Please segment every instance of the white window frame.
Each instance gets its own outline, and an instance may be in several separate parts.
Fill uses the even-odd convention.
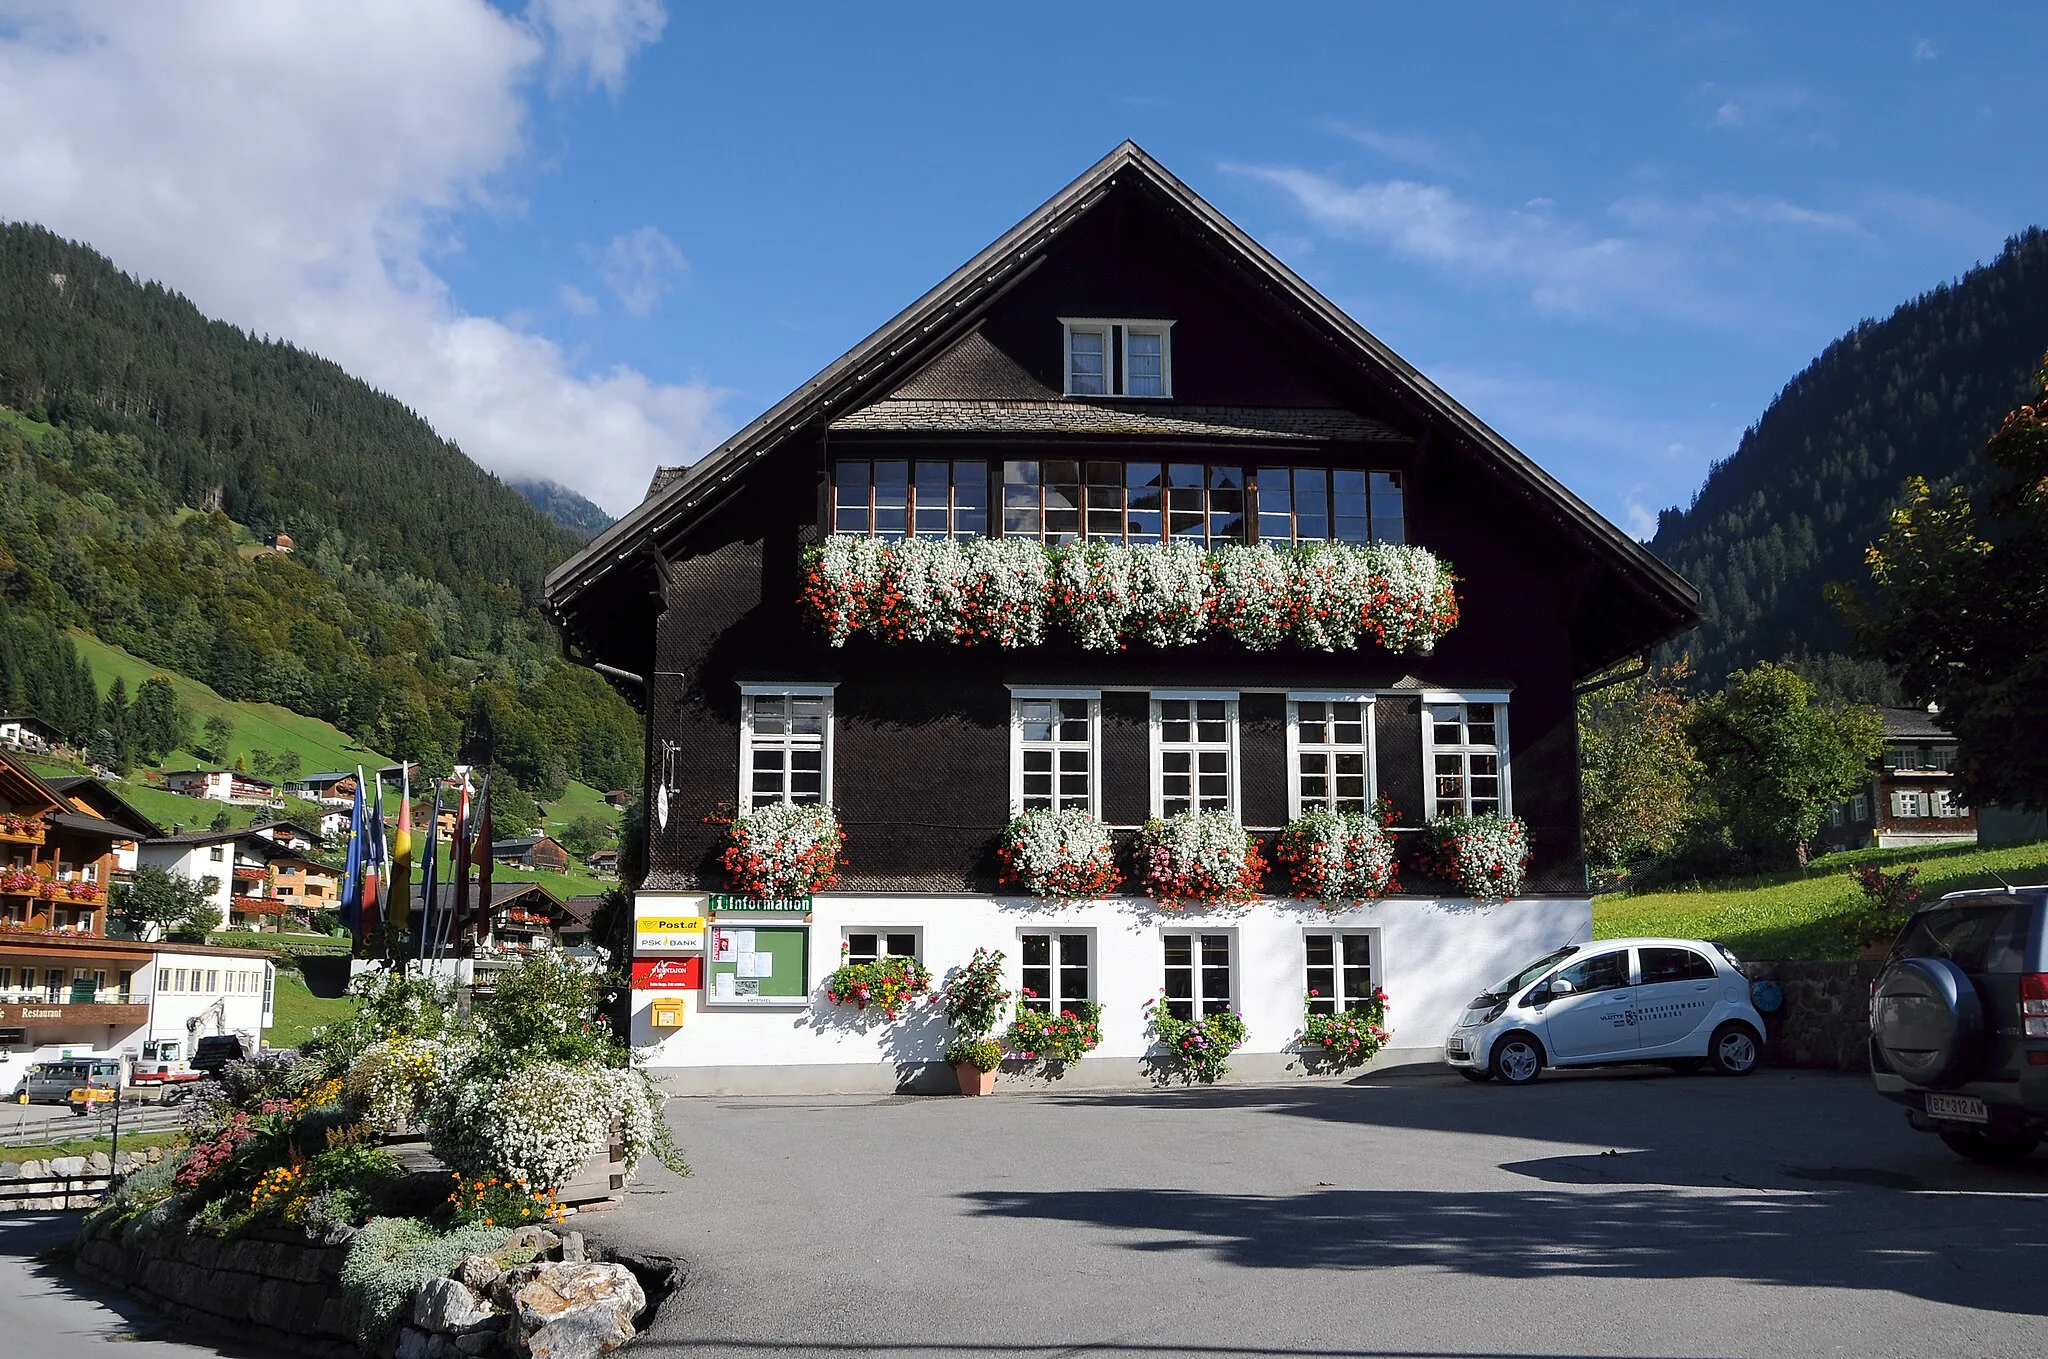
[[[1214,928],[1194,924],[1161,927],[1158,936],[1158,955],[1162,988],[1159,1004],[1164,1007],[1170,1003],[1165,993],[1165,945],[1169,936],[1186,935],[1191,939],[1192,1018],[1198,1021],[1205,1017],[1204,1005],[1215,998],[1205,995],[1202,984],[1202,938],[1207,935],[1221,935],[1227,937],[1229,954],[1229,991],[1224,1000],[1226,1008],[1242,1013],[1244,1000],[1241,992],[1244,976],[1241,933],[1234,927]]]
[[[1205,689],[1152,690],[1149,699],[1149,804],[1153,818],[1163,818],[1163,758],[1164,752],[1161,705],[1165,701],[1224,701],[1228,768],[1228,805],[1223,812],[1234,819],[1240,817],[1240,691]],[[1189,747],[1193,752],[1208,748],[1198,744]],[[1199,778],[1198,769],[1193,776]]]
[[[1298,704],[1304,702],[1355,702],[1364,705],[1364,738],[1366,801],[1368,809],[1378,795],[1375,694],[1367,691],[1289,691],[1286,696],[1286,756],[1289,781],[1288,795],[1290,820],[1301,816],[1307,809],[1301,794],[1303,744],[1300,739]],[[1318,746],[1313,749],[1344,749]]]
[[[925,947],[925,931],[922,925],[889,925],[856,924],[842,926],[839,937],[840,945],[839,957],[847,960],[851,934],[875,934],[882,945],[886,945],[887,936],[907,934],[915,938],[914,949],[909,956],[920,961],[924,961]],[[897,956],[901,955],[889,954],[877,956]]]
[[[1056,699],[1085,700],[1088,706],[1089,790],[1085,809],[1089,815],[1100,818],[1102,776],[1101,690],[1070,687],[1011,686],[1010,726],[1010,805],[1012,816],[1023,812],[1023,762],[1024,750],[1022,705],[1023,701]],[[1055,757],[1055,804],[1057,800],[1058,761]],[[1056,741],[1052,747],[1056,753],[1063,745]]]
[[[1440,813],[1436,796],[1435,756],[1437,751],[1431,705],[1485,703],[1494,705],[1496,730],[1494,750],[1498,758],[1500,785],[1500,815],[1504,818],[1512,816],[1511,731],[1509,724],[1510,692],[1502,690],[1473,690],[1469,691],[1426,691],[1421,696],[1420,718],[1422,725],[1422,765],[1425,820],[1435,820]],[[1460,815],[1470,803],[1469,766],[1463,805],[1457,810]],[[1461,745],[1453,749],[1469,751],[1471,747]]]
[[[1367,939],[1369,954],[1367,969],[1370,984],[1383,987],[1386,964],[1383,951],[1384,931],[1378,928],[1343,928],[1332,926],[1311,926],[1303,928],[1301,936],[1301,972],[1303,984],[1303,999],[1305,1006],[1313,999],[1333,999],[1333,1013],[1342,1013],[1335,1007],[1344,1001],[1343,988],[1345,966],[1343,960],[1343,939],[1349,935]],[[1307,947],[1310,936],[1330,936],[1334,938],[1333,953],[1334,991],[1330,997],[1308,997],[1307,971],[1309,970]]]
[[[1058,1015],[1060,1005],[1095,1001],[1099,990],[1100,952],[1098,933],[1094,927],[1072,927],[1056,924],[1045,924],[1036,926],[1020,926],[1017,930],[1017,959],[1015,981],[1018,1003],[1023,1004],[1024,942],[1025,936],[1045,936],[1049,938],[1052,958],[1049,969],[1052,974],[1054,994],[1035,998],[1049,1003],[1049,1014]],[[1086,994],[1079,997],[1057,995],[1062,966],[1061,936],[1081,936],[1085,938],[1088,952]]]
[[[835,759],[835,683],[741,682],[739,686],[742,699],[740,709],[738,795],[735,807],[742,816],[754,807],[752,788],[752,757],[754,750],[752,699],[757,696],[819,697],[824,700],[821,770],[821,806],[833,806]],[[785,773],[785,798],[787,782]]]
[[[1099,399],[1170,400],[1173,394],[1172,336],[1173,320],[1153,318],[1062,317],[1062,347],[1063,391],[1066,396]],[[1133,394],[1128,391],[1129,355],[1129,337],[1134,332],[1158,335],[1161,341],[1161,392],[1154,394]],[[1104,393],[1078,393],[1073,390],[1072,337],[1077,330],[1104,336],[1105,389]]]
[[[1853,795],[1851,801],[1851,819],[1860,822],[1866,819],[1869,813],[1868,796],[1860,792]]]

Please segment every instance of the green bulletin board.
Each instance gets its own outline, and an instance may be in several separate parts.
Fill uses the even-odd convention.
[[[708,944],[705,1003],[716,1005],[800,1005],[808,1001],[808,926],[760,924],[719,920],[711,922]]]

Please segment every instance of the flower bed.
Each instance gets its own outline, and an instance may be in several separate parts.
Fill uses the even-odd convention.
[[[1184,1080],[1211,1083],[1228,1074],[1230,1055],[1247,1040],[1247,1031],[1241,1015],[1228,1010],[1197,1019],[1185,1020],[1173,1016],[1162,998],[1149,1002],[1149,1029],[1153,1037],[1167,1048],[1179,1067]]]
[[[1423,857],[1429,870],[1453,882],[1461,893],[1479,901],[1503,901],[1520,891],[1532,851],[1522,821],[1489,813],[1473,817],[1455,816],[1437,818],[1425,828]]]
[[[1036,897],[1066,900],[1098,898],[1114,894],[1121,885],[1108,828],[1088,813],[1075,810],[1055,811],[1040,809],[1025,812],[1008,823],[998,847],[1003,881]]]
[[[1116,651],[1137,640],[1158,647],[1185,646],[1213,631],[1229,635],[1251,650],[1269,650],[1288,640],[1305,650],[1338,651],[1372,645],[1427,654],[1459,618],[1455,575],[1438,557],[1415,545],[1320,542],[1300,546],[1230,545],[1208,553],[1188,541],[1136,546],[1096,540],[1049,547],[1029,539],[911,539],[895,542],[837,535],[806,551],[800,602],[834,647],[859,633],[888,641],[929,641],[1021,647],[1038,645],[1054,624],[1090,651]]]
[[[1274,854],[1289,873],[1292,895],[1333,909],[1355,902],[1378,900],[1399,889],[1395,845],[1375,816],[1315,808],[1290,823],[1282,833]]]
[[[863,1012],[871,1005],[880,1008],[886,1019],[894,1021],[913,1001],[932,994],[932,978],[928,969],[914,957],[888,956],[869,962],[844,962],[825,978],[824,987],[828,1001],[836,1005],[850,1005]]]
[[[1094,1002],[1079,1002],[1076,1006],[1065,1007],[1055,1014],[1019,1006],[1013,1021],[1000,1040],[1005,1052],[1015,1060],[1028,1064],[1042,1064],[1046,1074],[1056,1077],[1063,1074],[1066,1067],[1095,1049],[1101,1042],[1101,1006]]]
[[[1383,1024],[1388,997],[1382,989],[1375,987],[1372,996],[1356,1009],[1339,1009],[1328,1015],[1319,1014],[1312,1007],[1320,992],[1311,989],[1305,1011],[1304,1030],[1299,1041],[1304,1054],[1319,1049],[1320,1055],[1338,1067],[1355,1065],[1371,1059],[1392,1036]]]
[[[1137,854],[1140,876],[1147,894],[1168,909],[1247,902],[1256,897],[1265,866],[1254,838],[1225,813],[1186,812],[1164,819],[1147,821],[1140,832]]]
[[[799,896],[829,887],[835,879],[844,837],[832,808],[822,805],[771,805],[731,818],[721,864],[730,877],[732,888],[738,895],[769,898]]]

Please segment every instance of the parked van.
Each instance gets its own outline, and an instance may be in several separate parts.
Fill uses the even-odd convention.
[[[116,1058],[71,1058],[34,1064],[15,1090],[17,1099],[25,1092],[28,1102],[66,1104],[73,1089],[91,1086],[110,1089],[118,1087],[121,1065]]]

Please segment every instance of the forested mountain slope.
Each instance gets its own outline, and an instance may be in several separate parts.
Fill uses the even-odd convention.
[[[2010,240],[1998,259],[1903,305],[1885,320],[1865,322],[1832,344],[1781,392],[1728,459],[1715,465],[1688,510],[1666,509],[1649,546],[1702,590],[1702,627],[1686,643],[1706,683],[1759,660],[1822,655],[1848,649],[1847,629],[1822,595],[1830,580],[1865,584],[1864,550],[1877,536],[1907,476],[1975,485],[1982,469],[1976,453],[2006,414],[2032,391],[2030,377],[2048,348],[2048,234],[2034,228]]]
[[[558,525],[569,530],[581,539],[588,539],[611,524],[614,520],[598,506],[578,493],[549,480],[537,478],[511,481],[510,485],[531,504]]]
[[[528,791],[548,794],[569,776],[606,788],[637,783],[639,726],[630,709],[591,673],[563,662],[537,601],[545,569],[576,546],[580,536],[558,526],[406,409],[322,359],[207,319],[176,293],[126,277],[102,256],[33,226],[0,225],[0,407],[0,505],[0,701],[32,708],[47,701],[66,730],[89,719],[52,626],[84,628],[150,661],[207,683],[228,698],[271,702],[329,722],[373,748],[437,765],[487,747]],[[294,540],[289,555],[263,551],[263,538],[283,530]]]

